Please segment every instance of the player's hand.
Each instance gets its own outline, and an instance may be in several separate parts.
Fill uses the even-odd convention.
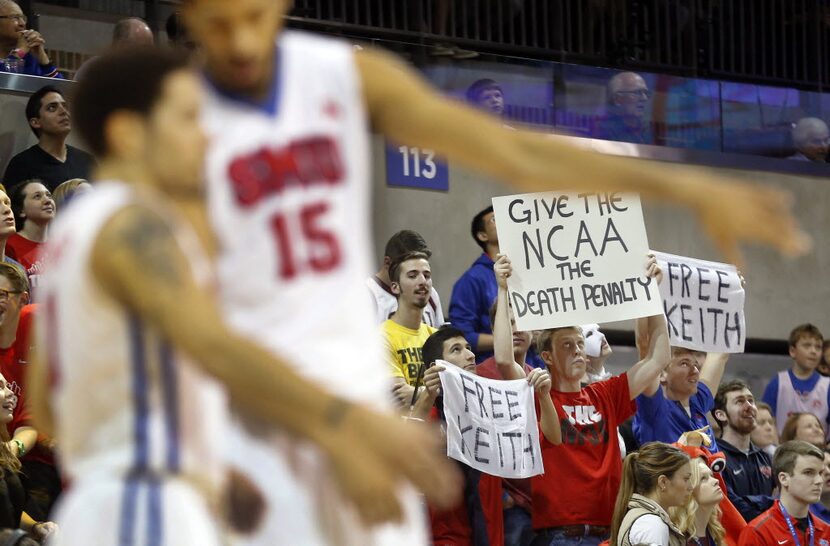
[[[550,392],[552,384],[550,375],[547,370],[538,368],[532,370],[527,377],[528,382],[534,390],[540,395],[547,396]]]
[[[493,266],[498,286],[505,289],[507,288],[507,280],[512,274],[512,265],[507,255],[499,254],[496,261]]]
[[[398,416],[377,413],[359,406],[351,406],[341,425],[335,430],[326,444],[335,477],[343,494],[352,501],[363,522],[368,526],[402,519],[402,508],[397,495],[402,481],[408,481],[425,496],[429,503],[439,509],[451,508],[460,500],[461,478],[455,467],[441,450],[440,436],[432,426],[412,421],[402,422]]]
[[[395,401],[401,408],[408,408],[412,400],[412,396],[414,391],[414,387],[404,382],[394,384],[392,391]]]
[[[439,373],[446,368],[442,365],[435,364],[425,372],[424,379],[424,384],[430,396],[436,397],[440,394],[441,382]]]
[[[260,525],[264,516],[266,503],[262,494],[258,487],[243,474],[234,468],[230,468],[228,472],[227,483],[225,490],[226,516],[230,525],[235,531],[245,534],[253,533]]]
[[[43,522],[39,522],[34,524],[31,529],[31,533],[39,542],[43,542],[48,537],[58,532],[58,525],[51,521],[45,521]]]
[[[654,254],[652,253],[648,253],[645,268],[646,268],[647,276],[650,278],[654,278],[658,286],[662,281],[663,277],[663,273],[661,267],[660,267]]]
[[[690,169],[682,174],[676,182],[686,185],[694,203],[698,217],[704,228],[727,261],[741,268],[745,264],[739,248],[740,243],[758,243],[772,246],[783,254],[793,257],[807,253],[812,248],[812,239],[800,229],[792,211],[793,203],[792,195],[788,192],[757,184],[750,184],[740,181],[715,178],[703,171]]]

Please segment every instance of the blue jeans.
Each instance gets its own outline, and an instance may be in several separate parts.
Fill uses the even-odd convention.
[[[587,536],[579,537],[572,537],[566,536],[562,531],[540,531],[532,542],[532,546],[597,546],[608,537]]]
[[[504,523],[504,546],[530,546],[534,535],[532,525],[531,515],[524,509],[518,506],[515,506],[503,511]]]

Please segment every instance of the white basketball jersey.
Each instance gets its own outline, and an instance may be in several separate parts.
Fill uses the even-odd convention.
[[[374,325],[374,312],[363,284],[370,271],[370,201],[369,134],[357,70],[350,44],[297,32],[284,31],[278,42],[273,90],[265,103],[257,105],[226,95],[208,83],[209,93],[204,121],[212,143],[207,162],[209,211],[221,248],[217,271],[226,315],[234,328],[298,366],[299,372],[352,399],[384,404],[390,399],[391,380],[383,364],[378,328]]]
[[[208,493],[214,493],[221,484],[224,466],[222,449],[227,427],[225,390],[186,360],[146,325],[103,291],[91,272],[91,253],[102,227],[118,211],[134,203],[151,203],[158,212],[162,197],[139,196],[136,190],[118,182],[97,183],[95,191],[79,199],[53,222],[48,247],[50,265],[39,287],[43,307],[37,318],[46,343],[54,414],[63,467],[71,480],[110,479],[128,475],[176,476],[188,479]],[[174,223],[173,228],[182,249],[190,259],[192,270],[208,281],[207,261],[200,253],[194,233]]]

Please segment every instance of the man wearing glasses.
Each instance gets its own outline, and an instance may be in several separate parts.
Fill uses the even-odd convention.
[[[45,49],[45,40],[39,32],[26,28],[27,18],[23,13],[19,5],[11,0],[0,0],[0,51],[0,55],[6,54],[0,60],[0,71],[63,79],[63,77],[51,61]]]
[[[639,144],[654,144],[654,135],[646,113],[651,94],[645,81],[640,75],[633,72],[623,72],[616,75],[609,80],[607,87],[607,104],[605,116],[599,120],[592,136],[602,139]]]

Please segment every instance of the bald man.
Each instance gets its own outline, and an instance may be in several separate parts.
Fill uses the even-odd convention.
[[[606,114],[597,124],[593,133],[594,137],[609,140],[642,144],[654,144],[653,135],[646,111],[651,95],[650,91],[645,81],[640,75],[633,72],[623,72],[616,75],[609,80],[607,87],[607,107]]]
[[[818,162],[824,163],[827,159],[828,149],[828,144],[830,141],[830,132],[826,123],[822,119],[811,117],[799,119],[792,131],[792,139],[797,152],[788,158],[794,160]]]
[[[0,57],[0,72],[5,71],[45,77],[63,78],[49,58],[46,48],[46,42],[42,35],[35,30],[27,29],[27,17],[17,3],[11,0],[0,0],[0,51],[6,52],[5,58]]]
[[[118,21],[114,27],[112,43],[113,46],[121,46],[128,45],[133,46],[154,45],[154,36],[152,31],[145,21],[139,18],[132,17]]]
[[[154,45],[155,41],[153,32],[145,21],[136,17],[130,17],[118,21],[113,29],[111,48],[122,47],[149,46]],[[75,73],[74,80],[79,81],[90,64],[99,57],[93,56],[83,63]]]

